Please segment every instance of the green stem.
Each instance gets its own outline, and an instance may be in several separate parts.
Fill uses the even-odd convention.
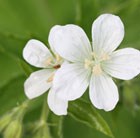
[[[42,123],[46,126],[45,129],[46,132],[45,133],[47,134],[47,138],[52,138],[50,134],[49,126],[47,122],[48,117],[49,113],[49,108],[47,102],[46,97],[45,97],[42,110],[41,118],[40,119],[42,125]]]
[[[41,119],[42,120],[46,122],[47,118],[48,118],[49,110],[47,103],[46,97],[45,97],[43,106],[42,110]]]

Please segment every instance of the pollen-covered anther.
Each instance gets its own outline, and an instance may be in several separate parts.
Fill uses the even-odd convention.
[[[98,75],[102,74],[102,70],[100,64],[98,64],[94,66],[92,71],[94,75]]]
[[[87,59],[85,59],[85,62],[84,67],[87,69],[92,66],[92,61]]]
[[[111,59],[109,58],[111,57],[107,54],[105,54],[101,56],[101,60],[103,61]]]
[[[47,79],[47,83],[52,82],[54,77],[54,73]]]
[[[55,69],[58,69],[62,66],[59,64],[52,67]]]
[[[49,57],[48,59],[44,61],[44,63],[46,66],[51,65],[53,60],[52,57]]]

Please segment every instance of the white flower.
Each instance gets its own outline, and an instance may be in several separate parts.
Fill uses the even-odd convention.
[[[23,56],[26,61],[30,64],[36,67],[42,68],[44,68],[31,74],[24,84],[25,93],[29,99],[32,99],[41,95],[45,92],[50,89],[48,96],[48,104],[50,108],[55,114],[59,115],[63,115],[67,114],[67,110],[68,102],[65,100],[61,99],[57,97],[55,92],[51,89],[53,79],[58,67],[59,69],[63,61],[61,57],[54,51],[53,47],[51,47],[53,54],[52,54],[46,46],[41,42],[37,40],[31,39],[26,45],[23,51]]]
[[[140,73],[140,53],[138,50],[131,48],[126,48],[115,51],[114,50],[119,46],[123,39],[124,35],[124,27],[122,22],[119,17],[109,14],[103,14],[97,18],[94,22],[92,26],[92,47],[90,42],[85,33],[81,28],[75,25],[57,26],[53,27],[50,32],[49,38],[49,42],[61,57],[72,63],[67,64],[62,67],[56,72],[55,77],[53,83],[53,90],[57,91],[57,95],[65,100],[74,100],[82,96],[86,90],[89,85],[89,93],[90,99],[92,103],[96,108],[100,109],[104,109],[105,111],[109,111],[113,109],[117,103],[119,99],[118,91],[117,87],[111,77],[111,76],[120,79],[124,80],[128,80],[133,78]]]

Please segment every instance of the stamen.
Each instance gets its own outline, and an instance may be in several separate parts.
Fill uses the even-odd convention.
[[[59,62],[63,59],[59,56],[61,55],[55,54],[56,60],[58,62]]]
[[[57,69],[61,67],[62,66],[58,64],[58,65],[53,66],[54,69]]]
[[[52,82],[54,77],[54,73],[48,78],[47,83],[50,82]]]
[[[94,75],[99,75],[103,72],[102,71],[100,64],[98,64],[94,66],[92,71]]]
[[[53,60],[50,56],[47,60],[46,59],[44,63],[46,66],[51,65],[52,65],[52,62]]]
[[[105,54],[101,56],[101,61],[109,60],[110,58],[108,54]]]
[[[87,70],[92,64],[92,61],[87,59],[85,59],[85,64],[84,65]]]

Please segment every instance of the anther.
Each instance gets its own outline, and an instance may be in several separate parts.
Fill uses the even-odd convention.
[[[62,66],[58,64],[58,65],[53,66],[54,69],[57,69],[61,67]]]
[[[50,57],[46,60],[45,61],[44,63],[46,66],[51,65],[53,59]]]
[[[85,64],[84,65],[87,70],[92,64],[92,61],[87,59],[85,59]]]
[[[94,66],[92,71],[94,75],[99,75],[103,72],[102,71],[100,64],[98,64]]]
[[[109,60],[110,58],[108,54],[105,54],[101,56],[101,61]]]
[[[47,83],[52,82],[54,77],[54,74],[53,74],[48,78]]]

